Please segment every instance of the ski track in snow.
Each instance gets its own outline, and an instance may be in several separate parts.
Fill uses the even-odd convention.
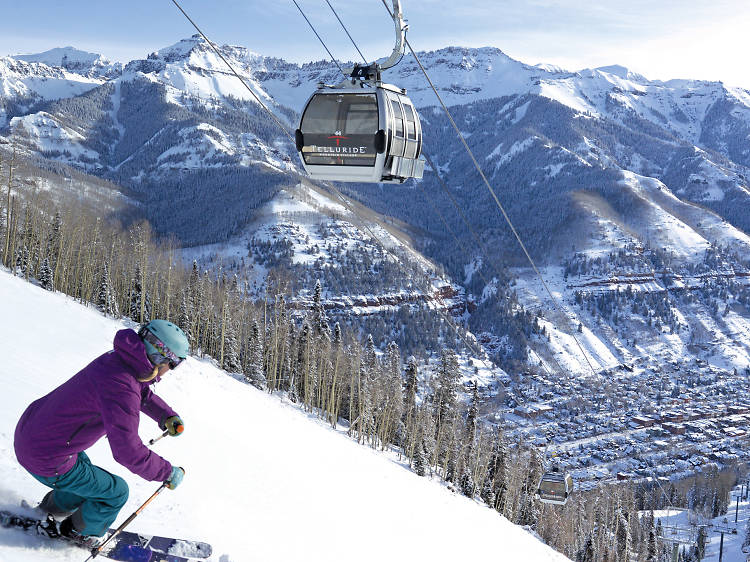
[[[219,371],[211,362],[192,358],[156,386],[155,391],[181,414],[188,430],[177,439],[162,439],[153,450],[186,470],[186,479],[176,491],[165,491],[133,522],[132,529],[211,542],[220,562],[315,560],[387,560],[526,559],[538,562],[568,560],[482,504],[449,492],[440,483],[416,476],[397,462],[396,457],[364,447],[275,396],[261,392]],[[18,509],[22,498],[34,503],[47,490],[16,463],[12,442],[16,422],[28,404],[60,384],[100,354],[110,349],[114,333],[125,325],[82,306],[62,294],[52,294],[4,272],[0,270],[0,298],[4,322],[0,322],[0,337],[4,359],[0,367],[0,384],[3,389],[0,411],[0,508]],[[82,561],[81,550],[0,528],[0,562]],[[119,524],[159,486],[139,479],[113,460],[105,438],[88,451],[94,463],[126,478],[130,486],[130,499],[115,524]],[[159,433],[158,428],[144,415],[140,434],[145,441]]]

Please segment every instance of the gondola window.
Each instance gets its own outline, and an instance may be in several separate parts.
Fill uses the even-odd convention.
[[[301,122],[301,128],[305,141],[305,145],[302,151],[305,163],[317,165],[363,166],[373,166],[377,155],[374,144],[375,134],[378,129],[378,109],[376,96],[372,94],[321,94],[313,97],[306,109]]]

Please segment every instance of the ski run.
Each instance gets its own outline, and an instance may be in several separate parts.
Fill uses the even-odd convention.
[[[435,481],[419,477],[401,464],[396,455],[378,452],[353,441],[281,399],[258,390],[223,373],[210,362],[191,358],[154,388],[182,415],[186,428],[184,436],[159,440],[153,447],[162,456],[186,469],[185,482],[175,491],[166,490],[133,522],[131,530],[205,541],[212,544],[215,562],[278,561],[487,560],[563,561],[568,559],[486,506],[451,492]],[[16,463],[13,445],[15,424],[28,404],[56,387],[99,355],[110,349],[115,332],[128,324],[110,319],[59,293],[50,293],[4,271],[0,271],[0,468],[0,508],[18,511],[22,500],[36,502],[47,490]],[[82,550],[10,529],[0,529],[0,562],[83,561]],[[93,462],[127,479],[131,497],[114,525],[120,523],[156,490],[158,484],[135,477],[113,460],[105,438],[88,451]],[[142,415],[141,436],[145,442],[161,433],[151,420]]]

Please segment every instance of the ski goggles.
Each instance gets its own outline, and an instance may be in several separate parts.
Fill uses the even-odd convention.
[[[149,330],[144,326],[138,333],[141,338],[153,346],[159,352],[157,353],[148,354],[148,357],[152,364],[156,366],[164,363],[168,363],[170,369],[175,369],[184,359],[179,357],[175,354],[157,337]]]

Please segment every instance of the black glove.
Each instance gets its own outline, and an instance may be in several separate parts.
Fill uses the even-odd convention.
[[[167,431],[168,431],[170,436],[177,436],[181,434],[184,430],[184,423],[178,415],[167,417],[164,421],[162,428]]]

